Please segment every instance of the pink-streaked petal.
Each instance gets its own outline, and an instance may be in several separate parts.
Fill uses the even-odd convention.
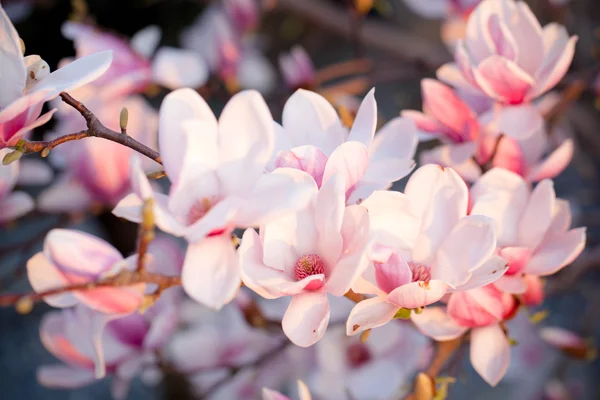
[[[282,321],[282,328],[287,337],[296,345],[302,347],[309,347],[318,341],[324,334],[330,319],[330,311],[326,293],[322,292],[306,293],[293,296],[292,300],[287,309]]]
[[[59,270],[41,253],[36,253],[27,263],[27,273],[29,281],[34,291],[38,293],[62,287],[68,286],[69,282]],[[68,293],[57,295],[44,297],[45,302],[52,306],[61,308],[75,306],[79,301],[74,297],[72,293]]]
[[[456,287],[454,291],[462,291],[469,290],[487,285],[487,284],[501,280],[508,269],[506,260],[499,256],[493,255],[478,268],[471,272],[471,275],[465,283]]]
[[[207,212],[204,216],[188,227],[183,231],[183,235],[189,242],[194,243],[202,240],[213,232],[224,231],[230,232],[233,228],[234,220],[241,208],[245,205],[245,201],[237,197],[228,197],[218,203]]]
[[[519,244],[533,249],[537,247],[543,239],[546,232],[550,226],[554,210],[556,197],[552,180],[542,180],[535,188],[532,192],[527,205],[521,216],[518,229],[518,242]]]
[[[323,176],[328,158],[320,149],[312,145],[304,145],[280,152],[275,159],[274,164],[275,168],[285,168],[283,167],[298,169],[311,175],[315,181],[318,187],[321,187]]]
[[[236,253],[229,233],[216,236],[209,237],[199,242],[188,245],[182,273],[182,285],[187,294],[196,301],[213,309],[219,309],[234,298],[240,286],[239,266]]]
[[[203,59],[198,53],[183,49],[168,47],[161,47],[156,54],[152,64],[152,79],[158,84],[171,89],[176,89],[185,87],[196,88],[201,86],[207,81],[209,73],[208,67]]]
[[[389,303],[382,297],[374,297],[360,302],[353,308],[347,320],[346,327],[346,335],[351,336],[360,333],[368,329],[375,328],[384,325],[393,319],[394,316],[398,309],[398,306]]]
[[[436,76],[439,80],[456,88],[470,92],[470,93],[483,94],[480,89],[479,89],[466,78],[472,74],[470,65],[466,75],[465,71],[461,70],[457,64],[453,63],[446,63],[436,70]],[[460,47],[457,43],[457,49]]]
[[[465,333],[468,329],[468,327],[464,327],[457,324],[447,313],[443,307],[427,307],[419,314],[415,313],[411,313],[411,320],[421,332],[437,341],[446,341],[454,339]]]
[[[568,166],[572,159],[574,152],[574,145],[572,139],[567,139],[546,158],[532,168],[527,177],[529,181],[535,182],[544,179],[552,179],[558,175]]]
[[[531,257],[532,253],[532,249],[527,246],[512,246],[510,247],[505,247],[500,249],[499,255],[508,262],[509,270],[506,272],[512,275],[513,274],[521,273],[528,263]]]
[[[498,322],[503,319],[504,310],[500,292],[496,289],[490,286],[478,288],[462,292],[456,292],[451,295],[448,304],[447,311],[451,318],[461,325],[473,327],[489,325]]]
[[[28,193],[17,191],[19,192],[13,192],[0,201],[0,223],[11,221],[20,217],[32,211],[35,207],[34,201]]]
[[[449,286],[441,280],[432,280],[428,282],[417,281],[419,282],[412,282],[397,288],[390,292],[386,298],[386,301],[394,304],[399,307],[414,309],[426,306],[434,303],[440,300],[449,290]]]
[[[498,280],[494,282],[494,286],[501,291],[512,294],[522,294],[527,290],[527,286],[524,278],[522,274],[516,275],[504,275]]]
[[[36,378],[39,383],[44,386],[53,388],[72,389],[79,388],[90,384],[96,381],[93,369],[81,369],[60,365],[47,365],[39,367],[36,373]]]
[[[544,284],[540,278],[536,276],[532,275],[525,275],[523,278],[526,286],[526,290],[520,295],[520,299],[521,303],[527,306],[535,307],[540,305],[544,299]]]
[[[554,235],[545,239],[537,249],[524,271],[525,273],[534,275],[543,276],[551,275],[572,262],[579,256],[585,247],[586,235],[586,228],[577,228],[564,233]]]
[[[419,111],[409,110],[403,110],[401,113],[401,117],[412,121],[415,125],[417,129],[417,135],[419,142],[425,142],[441,138],[445,136],[444,132],[445,130],[441,123],[434,118]]]
[[[474,71],[474,77],[481,89],[488,95],[498,101],[510,104],[518,104],[524,101],[529,90],[534,86],[535,82],[533,78],[512,61],[497,55],[493,55],[484,60]]]
[[[498,121],[497,128],[498,132],[502,133],[516,139],[521,140],[530,137],[538,131],[543,128],[544,120],[539,110],[534,106],[530,104],[521,104],[523,105],[511,106],[504,106],[497,115]]]
[[[338,175],[344,180],[346,197],[348,197],[351,192],[364,175],[369,163],[369,156],[367,148],[361,142],[345,142],[336,149],[332,153],[328,160],[324,171],[323,180],[325,182],[333,176]]]
[[[186,147],[183,145],[187,142],[185,130],[181,122],[189,120],[199,121],[205,124],[205,130],[197,134],[216,135],[218,130],[216,118],[208,105],[198,93],[191,89],[186,88],[174,91],[167,95],[163,101],[159,113],[159,147],[165,169],[172,183],[177,184],[182,167],[186,152]]]
[[[252,187],[257,178],[263,173],[267,163],[271,158],[275,140],[275,131],[271,114],[267,105],[259,92],[252,90],[247,90],[234,95],[226,105],[219,119],[219,147],[220,167],[217,171],[226,191],[233,193],[242,193]]]
[[[492,166],[495,167],[505,169],[513,172],[522,176],[525,175],[527,166],[524,155],[518,142],[514,139],[508,136],[504,136],[496,140],[499,140],[494,157],[492,161]]]
[[[375,90],[373,87],[367,94],[360,105],[347,139],[349,141],[356,141],[362,143],[368,147],[372,142],[377,123],[377,104],[374,96]]]
[[[470,360],[474,368],[481,377],[492,387],[496,386],[505,374],[508,368],[510,360],[510,345],[505,333],[499,325],[495,324],[489,326],[473,329],[471,333]]]
[[[83,304],[94,310],[107,314],[126,314],[138,309],[142,306],[144,298],[145,284],[138,284],[120,288],[110,288],[110,287],[74,292],[74,296]]]
[[[371,257],[375,271],[375,277],[378,287],[385,292],[388,293],[397,288],[412,281],[412,273],[410,268],[406,261],[394,250],[381,252],[377,250],[383,246],[375,244]],[[378,257],[378,255],[382,255],[384,257]]]

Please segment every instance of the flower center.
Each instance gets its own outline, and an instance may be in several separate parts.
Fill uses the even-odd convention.
[[[215,198],[204,197],[194,204],[189,211],[187,216],[187,220],[188,224],[192,224],[204,217],[217,202]]]
[[[412,282],[429,282],[431,278],[431,268],[425,265],[412,262],[408,262],[409,268],[411,269],[412,277]]]
[[[300,257],[296,263],[294,270],[297,280],[301,280],[309,276],[313,275],[324,274],[325,270],[325,265],[318,255],[314,254],[304,255],[305,256]]]
[[[355,343],[347,347],[346,353],[346,358],[348,363],[351,367],[355,368],[359,367],[367,362],[371,359],[371,355],[368,349],[364,344],[360,343]]]

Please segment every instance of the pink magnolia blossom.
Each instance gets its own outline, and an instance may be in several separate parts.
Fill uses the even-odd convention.
[[[510,294],[501,292],[492,285],[487,286],[462,292],[454,293],[449,298],[447,307],[427,307],[419,314],[413,313],[410,317],[420,331],[438,341],[451,340],[460,336],[470,329],[470,358],[472,366],[485,381],[492,386],[496,386],[505,374],[510,362],[510,344],[505,332],[499,323],[515,311],[516,304],[514,299]]]
[[[279,68],[285,82],[288,87],[294,90],[301,88],[305,88],[312,87],[315,82],[315,69],[310,57],[304,48],[296,44],[288,53],[279,54]]]
[[[21,216],[26,214],[34,208],[34,201],[27,193],[19,191],[11,192],[17,182],[20,166],[18,160],[8,165],[0,165],[0,224],[6,223]],[[0,149],[0,159],[2,159],[12,150],[8,149]]]
[[[517,294],[526,292],[528,285],[526,277],[535,277],[551,275],[572,262],[584,249],[586,237],[586,228],[569,229],[571,222],[571,215],[568,202],[556,198],[552,181],[543,179],[532,191],[522,178],[510,171],[494,168],[482,176],[473,186],[470,191],[472,204],[471,215],[484,215],[494,219],[498,228],[498,254],[508,261],[509,268],[505,275],[494,283],[498,288],[509,293]]]
[[[234,297],[240,284],[238,260],[231,238],[232,231],[237,227],[259,226],[285,213],[300,208],[309,200],[311,186],[301,171],[283,168],[269,174],[264,173],[265,165],[271,157],[274,139],[274,127],[269,110],[262,97],[256,91],[244,91],[233,96],[217,120],[208,106],[196,92],[190,89],[180,89],[168,95],[161,106],[159,118],[159,145],[165,169],[172,184],[169,196],[153,193],[145,175],[141,170],[138,162],[132,162],[132,175],[134,192],[121,201],[113,211],[115,215],[139,222],[142,199],[154,198],[154,213],[158,227],[166,232],[185,237],[189,243],[182,273],[183,287],[192,298],[213,308],[219,308]]]
[[[344,185],[343,176],[335,175],[323,184],[319,191],[311,177],[305,174],[308,181],[312,184],[314,193],[310,203],[302,210],[279,218],[261,226],[260,237],[252,228],[245,231],[239,251],[242,278],[244,284],[264,298],[273,299],[285,296],[293,296],[282,321],[283,331],[292,342],[301,347],[311,346],[323,336],[330,319],[330,311],[327,293],[342,297],[368,265],[366,254],[369,232],[369,218],[366,208],[356,205],[344,207]]]
[[[123,270],[135,268],[137,255],[124,259],[118,251],[108,243],[103,240],[86,233],[72,230],[54,229],[48,233],[44,242],[44,249],[32,257],[27,264],[27,271],[30,284],[37,293],[67,286],[94,282],[117,274]],[[80,303],[100,312],[108,314],[120,314],[129,313],[139,308],[142,304],[145,287],[144,283],[130,286],[120,287],[103,287],[87,290],[66,292],[61,294],[46,296],[43,300],[51,306],[62,308],[73,306]]]
[[[461,89],[485,95],[503,105],[499,119],[515,125],[527,121],[528,125],[541,124],[539,113],[529,103],[555,86],[568,70],[572,60],[577,37],[569,37],[564,27],[557,24],[549,24],[543,29],[525,2],[510,0],[483,0],[469,17],[465,40],[458,43],[455,53],[455,63],[447,64],[441,67],[437,73],[439,79]],[[525,138],[532,130],[523,128],[520,134]]]
[[[290,398],[280,393],[270,389],[264,387],[262,397],[263,400],[291,400]],[[305,383],[300,380],[297,381],[299,400],[311,400],[312,397],[308,388]]]
[[[409,120],[397,117],[390,121],[375,135],[377,120],[377,107],[373,88],[363,99],[350,131],[343,126],[334,107],[323,97],[316,93],[300,89],[289,98],[284,107],[281,127],[277,127],[276,153],[271,167],[287,167],[296,168],[307,172],[312,176],[319,187],[334,174],[342,172],[346,175],[346,196],[348,204],[353,204],[368,197],[373,191],[390,187],[392,182],[399,180],[408,174],[414,166],[413,158],[417,143],[416,130],[414,124]]]
[[[362,203],[369,211],[374,244],[369,258],[372,262],[366,273],[352,286],[355,292],[376,295],[360,302],[354,308],[347,320],[347,334],[351,335],[388,323],[400,308],[415,309],[437,302],[449,292],[458,292],[485,285],[500,278],[506,270],[506,262],[494,254],[496,247],[496,231],[494,221],[490,218],[479,216],[467,216],[468,190],[463,180],[452,169],[444,169],[436,165],[427,165],[418,169],[409,180],[404,194],[390,191],[377,191]]]
[[[208,76],[207,68],[203,59],[195,53],[171,47],[163,47],[157,48],[161,38],[161,30],[155,26],[148,26],[134,35],[129,42],[115,35],[101,31],[89,25],[68,21],[63,26],[62,33],[66,38],[74,41],[77,59],[101,50],[112,50],[114,55],[112,65],[105,75],[94,83],[97,89],[99,86],[106,95],[126,96],[135,92],[143,91],[149,84],[153,82],[171,89],[182,87],[198,87],[204,84]]]
[[[397,321],[373,330],[364,344],[358,337],[348,337],[342,325],[328,330],[321,341],[316,344],[317,363],[306,380],[311,390],[321,400],[341,400],[362,399],[385,400],[397,399],[407,395],[413,375],[420,369],[426,366],[431,350],[428,340],[406,322]]]
[[[149,309],[144,314],[134,313],[121,318],[95,312],[83,306],[47,313],[42,320],[40,331],[42,342],[48,351],[67,365],[49,365],[40,367],[37,372],[37,379],[44,386],[60,388],[77,388],[93,383],[95,379],[103,378],[107,374],[113,376],[111,389],[112,397],[117,400],[126,399],[130,382],[137,374],[155,374],[158,370],[157,366],[156,351],[164,346],[171,336],[177,326],[176,297],[174,292],[168,291]]]
[[[0,89],[0,148],[15,146],[24,135],[35,128],[48,122],[55,110],[50,111],[41,116],[42,107],[44,103],[58,96],[60,92],[77,88],[101,76],[108,68],[112,60],[111,52],[104,52],[93,54],[51,73],[48,64],[37,55],[23,56],[22,42],[17,32],[2,7],[0,5]]]
[[[424,151],[421,155],[421,163],[434,163],[455,169],[467,181],[476,181],[481,175],[481,166],[488,163],[493,166],[508,169],[519,174],[529,181],[537,181],[547,178],[552,178],[564,170],[572,158],[574,147],[571,139],[565,139],[553,149],[544,126],[527,128],[533,130],[526,139],[517,140],[510,133],[516,130],[507,121],[499,120],[495,108],[479,115],[458,93],[440,82],[425,78],[421,83],[423,99],[423,112],[408,110],[403,111],[402,115],[413,120],[417,126],[421,140],[439,139],[444,143],[432,150]],[[555,98],[547,97],[534,106],[541,111],[545,111],[554,104]],[[521,124],[517,129],[522,129],[525,124]]]
[[[134,151],[122,145],[100,138],[87,138],[80,141],[64,144],[51,151],[50,158],[52,163],[64,171],[55,183],[41,193],[38,199],[38,207],[45,212],[82,212],[97,204],[114,206],[131,190],[129,161]],[[97,94],[97,90],[89,86],[79,91],[78,97],[107,127],[116,131],[120,131],[118,116],[123,106],[128,109],[128,135],[151,148],[157,148],[158,113],[140,96],[131,96],[127,98],[115,98]],[[58,114],[60,122],[56,128],[54,137],[60,136],[66,132],[76,132],[86,128],[85,121],[78,113],[74,113],[61,107]],[[157,171],[161,166],[148,159],[144,166],[145,171]]]

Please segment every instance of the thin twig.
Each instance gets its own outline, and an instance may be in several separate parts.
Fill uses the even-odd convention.
[[[153,211],[153,199],[147,199],[142,206],[142,221],[139,226],[138,245],[137,273],[143,273],[145,268],[145,260],[149,245],[155,237],[155,233],[154,231],[155,225]]]

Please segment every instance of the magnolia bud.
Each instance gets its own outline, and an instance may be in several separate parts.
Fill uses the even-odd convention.
[[[3,165],[8,165],[13,162],[19,160],[23,155],[23,154],[20,150],[16,150],[7,154],[6,154],[3,160]]]
[[[128,109],[125,107],[123,107],[120,113],[120,128],[122,133],[126,133],[127,126],[128,122]]]
[[[49,147],[45,147],[41,152],[41,157],[45,158],[46,157],[49,155],[51,149]]]

